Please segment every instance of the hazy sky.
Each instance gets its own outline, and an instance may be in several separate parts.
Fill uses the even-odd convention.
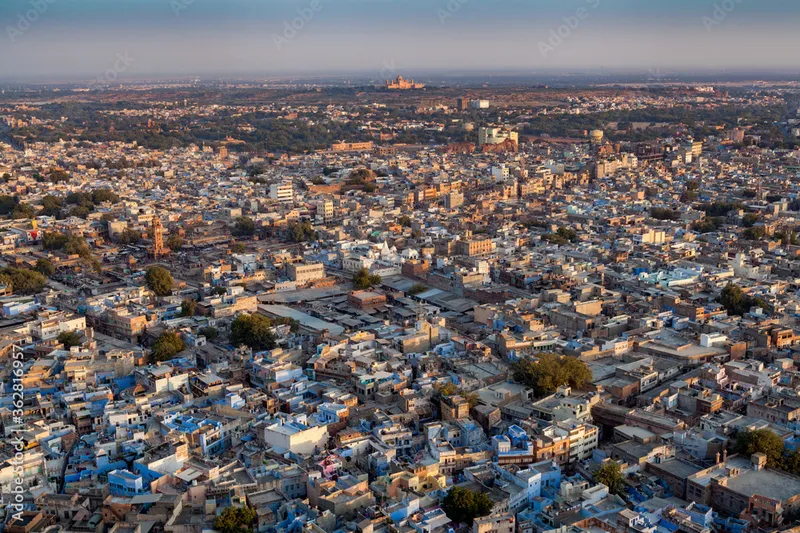
[[[709,69],[788,68],[800,70],[800,0],[0,0],[0,20],[4,26],[0,41],[0,75],[1,79],[35,77],[131,78],[158,75],[247,75],[263,77],[291,73],[332,73],[357,71],[375,79],[435,69],[451,71],[512,69],[533,72],[546,69],[635,68],[654,71],[675,68]]]

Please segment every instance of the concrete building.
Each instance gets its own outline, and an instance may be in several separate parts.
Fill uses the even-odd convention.
[[[519,141],[519,136],[517,132],[501,127],[480,127],[478,133],[478,144],[481,146],[488,144],[501,144],[508,140],[518,143]]]
[[[270,184],[270,199],[284,203],[290,203],[294,201],[294,184],[289,180],[278,183]]]
[[[265,426],[262,433],[263,440],[266,445],[277,448],[283,451],[290,451],[299,455],[312,455],[325,447],[329,436],[326,426],[309,426],[290,417],[280,417]]]
[[[321,263],[291,263],[286,266],[287,273],[290,279],[300,285],[325,278],[325,266]]]

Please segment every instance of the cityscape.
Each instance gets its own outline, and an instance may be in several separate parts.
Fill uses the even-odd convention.
[[[543,10],[521,52],[503,44],[525,26],[526,6],[517,15],[484,0],[353,2],[314,0],[305,2],[178,0],[160,2],[10,1],[0,12],[7,21],[0,64],[0,533],[800,533],[800,68],[787,49],[796,50],[797,5],[736,0],[686,8],[694,26],[683,34],[697,52],[671,63],[658,59],[664,33],[684,19],[653,6],[617,20],[630,6],[621,0],[531,1]],[[232,41],[209,52],[194,40],[212,19]],[[495,33],[505,20],[509,31],[474,51],[463,39],[483,23]],[[749,19],[760,63],[725,39],[734,34],[746,41]],[[610,34],[627,28],[637,36],[627,57]],[[263,21],[267,32],[257,38],[248,22]],[[77,51],[92,40],[100,58]],[[258,61],[275,62],[257,76]]]

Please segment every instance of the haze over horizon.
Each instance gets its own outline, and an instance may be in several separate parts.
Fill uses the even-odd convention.
[[[800,15],[800,2],[785,0],[676,0],[644,3],[631,0],[370,0],[49,0],[7,0],[0,5],[4,36],[0,36],[0,79],[43,78],[101,78],[112,69],[116,79],[156,76],[224,75],[263,75],[360,72],[371,78],[380,79],[422,71],[493,70],[537,71],[559,69],[752,69],[800,69],[800,61],[791,53],[800,47],[800,32],[795,31]],[[120,57],[128,58],[120,68]]]

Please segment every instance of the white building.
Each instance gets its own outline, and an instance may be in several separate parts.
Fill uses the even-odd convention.
[[[297,418],[288,419],[278,418],[266,426],[262,434],[262,438],[267,445],[289,451],[299,455],[311,455],[324,448],[329,438],[327,426],[307,426]]]
[[[270,199],[281,202],[294,202],[294,190],[293,183],[289,180],[270,185]]]
[[[500,144],[509,139],[518,142],[518,133],[505,128],[495,127],[481,127],[479,130],[479,145],[494,144]]]

